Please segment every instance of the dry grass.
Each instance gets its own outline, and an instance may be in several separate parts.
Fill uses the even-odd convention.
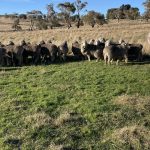
[[[53,144],[49,145],[49,146],[47,150],[62,150],[63,146],[62,145],[58,145]]]
[[[53,122],[51,117],[47,114],[44,112],[39,112],[39,113],[28,115],[30,116],[25,117],[25,123],[29,125],[30,124],[32,124],[33,128],[37,128],[47,125],[52,124],[52,122]]]
[[[66,112],[62,112],[60,115],[60,116],[57,117],[54,122],[55,125],[58,126],[62,125],[64,122],[70,119],[70,113]]]
[[[137,109],[141,109],[139,110],[144,109],[146,109],[144,108],[150,107],[150,97],[142,97],[137,95],[135,96],[122,95],[122,96],[117,97],[115,101],[114,99],[114,103],[117,104],[125,106],[125,105],[128,106],[135,107]]]
[[[136,126],[126,126],[120,129],[115,130],[107,140],[112,140],[115,144],[115,142],[120,143],[126,145],[130,145],[130,148],[135,149],[144,149],[148,150],[150,147],[150,131],[144,127],[143,126],[139,126],[135,125]]]
[[[114,40],[115,41],[119,40],[121,38],[131,43],[140,43],[144,45],[144,47],[143,52],[149,54],[150,54],[150,46],[147,41],[147,36],[149,32],[150,24],[146,22],[136,21],[130,21],[124,20],[119,23],[119,24],[115,21],[111,21],[107,24],[99,27],[91,28],[90,26],[86,26],[82,27],[79,30],[74,27],[70,29],[69,30],[65,28],[61,28],[50,30],[30,31],[10,32],[2,32],[1,34],[0,41],[4,43],[5,44],[7,44],[9,40],[11,40],[18,44],[22,40],[24,39],[33,43],[38,43],[42,40],[43,40],[47,41],[51,39],[54,43],[59,44],[63,41],[67,40],[69,44],[69,47],[71,47],[72,42],[76,40],[80,41],[83,40],[97,39],[100,37],[110,38]],[[11,26],[12,20],[7,20],[3,18],[4,19],[0,19],[1,24],[0,26],[0,30],[2,31],[6,30],[10,30]],[[29,22],[21,22],[22,28],[25,29],[29,28],[28,26]]]
[[[30,115],[24,118],[24,122],[28,125],[30,125],[31,125],[31,123],[34,128],[38,128],[43,126],[50,125],[60,126],[61,125],[66,121],[70,119],[70,112],[69,114],[66,110],[66,112],[62,112],[56,119],[52,119],[49,115],[44,112],[40,112],[33,114]]]
[[[120,106],[121,110],[122,108],[122,113],[119,109],[119,111],[114,113],[111,118],[115,124],[118,122],[118,117],[122,118],[122,115],[127,114],[124,116],[128,117],[127,116],[131,119],[129,116],[132,116],[132,120],[135,114],[137,114],[141,117],[140,121],[136,121],[136,122],[131,124],[131,123],[128,122],[126,125],[120,126],[122,125],[116,125],[120,128],[115,128],[114,130],[105,132],[104,135],[102,143],[106,144],[107,143],[111,142],[114,148],[115,147],[117,149],[135,149],[139,150],[143,149],[146,150],[150,149],[150,137],[149,122],[150,98],[145,96],[139,96],[138,94],[133,96],[125,95],[119,96],[114,100],[113,101],[114,104]],[[133,114],[128,115],[129,111],[130,113],[132,112]]]
[[[13,29],[11,28],[14,21],[14,19],[8,18],[7,19],[3,17],[0,17],[0,31],[10,31]],[[20,24],[23,30],[24,29],[28,29],[29,27],[29,21],[20,20]]]

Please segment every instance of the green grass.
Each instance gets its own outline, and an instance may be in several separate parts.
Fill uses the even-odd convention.
[[[44,150],[57,150],[61,149],[66,150],[88,150],[127,149],[146,150],[150,149],[150,64],[134,65],[126,65],[122,64],[119,66],[105,66],[103,62],[96,63],[95,61],[90,62],[84,61],[86,62],[79,62],[45,66],[33,66],[18,68],[2,68],[0,72],[0,149],[5,150],[11,150],[20,148],[23,150]]]

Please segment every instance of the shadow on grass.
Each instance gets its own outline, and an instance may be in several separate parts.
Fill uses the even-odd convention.
[[[150,64],[150,60],[145,60],[141,62],[133,61],[132,63],[131,61],[127,64],[130,65],[141,65]]]
[[[22,68],[20,67],[0,67],[0,71],[6,71],[19,70]]]
[[[35,66],[41,66],[56,65],[61,65],[69,63],[77,62],[81,62],[88,61],[87,58],[82,59],[84,58],[83,57],[70,55],[68,57],[67,55],[66,61],[61,61],[58,59],[55,60],[55,62],[47,63],[45,63],[43,62],[36,65],[31,63],[30,61],[29,64],[24,65],[24,67]],[[147,55],[143,57],[143,61],[139,62],[134,60],[135,61],[129,60],[128,64],[124,64],[128,66],[133,65],[141,65],[150,64],[150,56],[147,56]],[[0,67],[0,71],[5,71],[18,70],[22,68],[23,67]],[[96,62],[96,59],[92,58],[91,59],[91,60],[95,60]],[[104,60],[103,61],[104,63]]]

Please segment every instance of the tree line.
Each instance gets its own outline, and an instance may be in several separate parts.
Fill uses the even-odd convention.
[[[33,30],[34,28],[41,29],[46,29],[50,28],[53,29],[54,27],[58,27],[66,25],[68,29],[72,27],[72,23],[73,24],[78,28],[83,25],[86,24],[91,25],[89,26],[93,27],[97,24],[98,25],[102,25],[106,23],[110,19],[117,19],[119,23],[120,18],[121,19],[128,19],[135,20],[139,18],[145,19],[148,21],[150,18],[150,0],[146,0],[143,4],[145,8],[145,10],[144,14],[140,14],[139,8],[135,7],[133,7],[129,4],[124,4],[122,5],[118,8],[112,8],[107,10],[107,13],[105,17],[105,15],[100,13],[93,10],[89,11],[86,10],[86,6],[89,4],[86,1],[84,2],[80,0],[74,0],[76,1],[72,3],[70,2],[59,3],[57,6],[58,12],[56,11],[56,7],[51,3],[47,5],[46,6],[47,14],[43,14],[40,10],[33,10],[24,14],[7,14],[3,15],[7,18],[11,18],[14,19],[14,24],[13,22],[12,28],[15,30],[21,30],[20,21],[22,19],[30,21],[30,25],[29,30]]]

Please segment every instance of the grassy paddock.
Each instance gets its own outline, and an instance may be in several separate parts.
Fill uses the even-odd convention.
[[[150,27],[150,23],[148,22],[142,22],[138,20],[134,21],[128,20],[121,20],[118,24],[116,20],[110,20],[109,23],[99,27],[91,28],[92,27],[86,25],[78,29],[74,27],[68,30],[67,28],[58,28],[51,30],[44,30],[26,31],[12,32],[8,32],[6,31],[11,29],[12,24],[13,20],[2,18],[0,18],[0,31],[5,31],[7,32],[1,32],[0,41],[6,44],[11,40],[18,44],[24,39],[29,42],[34,43],[38,43],[42,40],[43,40],[47,41],[51,39],[53,43],[58,44],[62,43],[62,41],[67,40],[70,48],[72,43],[76,40],[80,41],[84,40],[97,39],[101,37],[106,37],[104,38],[112,39],[115,41],[119,40],[121,38],[130,43],[139,43],[143,44],[144,48],[143,49],[143,53],[150,54],[150,44],[148,44],[147,40],[147,36],[149,32]],[[29,28],[29,22],[21,21],[21,25],[23,29],[25,29]]]
[[[133,64],[124,65],[122,62],[119,66],[105,66],[103,62],[96,63],[95,61],[90,62],[84,61],[82,62],[78,62],[55,65],[43,66],[33,66],[18,68],[1,68],[0,73],[0,145],[1,149],[11,150],[20,148],[23,150],[40,150],[44,149],[49,150],[71,149],[73,150],[82,149],[86,150],[105,149],[125,149],[123,150],[129,149],[146,150],[150,149],[150,68],[150,64],[143,64],[139,65]]]

